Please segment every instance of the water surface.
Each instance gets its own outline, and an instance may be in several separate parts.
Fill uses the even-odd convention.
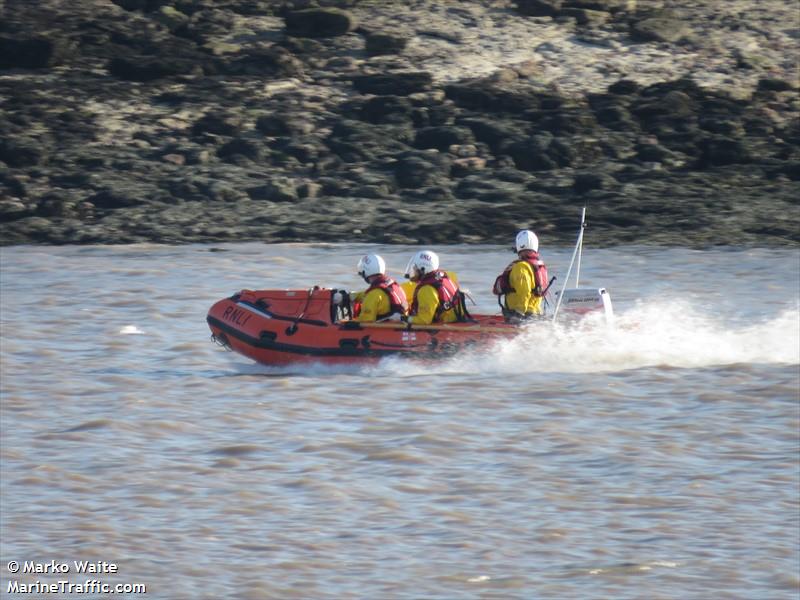
[[[355,265],[365,251],[380,252],[397,276],[417,247],[234,244],[221,246],[13,247],[1,249],[0,584],[59,580],[57,575],[9,574],[8,561],[113,560],[120,573],[97,577],[107,582],[146,583],[148,598],[798,598],[800,556],[800,257],[795,250],[753,249],[682,250],[635,247],[586,251],[580,283],[608,287],[617,313],[615,328],[540,328],[490,350],[434,364],[389,360],[372,367],[268,369],[211,344],[204,314],[214,301],[242,289],[324,286],[358,289]],[[477,302],[472,312],[495,312],[491,283],[512,255],[490,246],[434,247]],[[552,273],[564,277],[572,249],[542,249]]]

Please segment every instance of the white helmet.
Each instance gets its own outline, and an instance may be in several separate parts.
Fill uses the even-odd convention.
[[[369,254],[362,257],[357,264],[358,274],[365,279],[373,275],[384,274],[386,270],[385,260],[381,256],[374,254]]]
[[[421,250],[414,255],[410,260],[406,268],[405,277],[412,280],[420,278],[425,274],[437,270],[439,266],[439,258],[437,254],[428,250]]]
[[[515,244],[516,253],[525,250],[530,250],[538,252],[539,243],[536,234],[529,230],[524,230],[517,233]]]

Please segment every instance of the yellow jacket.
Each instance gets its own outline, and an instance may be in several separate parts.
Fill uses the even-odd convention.
[[[537,314],[535,315],[543,314],[543,297],[534,296],[533,291],[535,284],[535,280],[533,268],[527,261],[522,260],[515,263],[509,274],[509,284],[515,291],[507,293],[505,301],[508,309],[515,311],[523,315]]]
[[[413,299],[414,291],[416,286],[416,282],[408,280],[400,283],[400,285],[404,292],[410,304]]]
[[[353,320],[360,322],[373,322],[385,317],[392,312],[391,303],[388,294],[384,291],[380,289],[373,289],[365,294],[362,292],[357,295],[362,304],[360,312]]]
[[[433,323],[439,303],[439,297],[436,288],[432,285],[425,285],[421,287],[417,293],[417,314],[408,316],[408,322],[417,325],[427,325]],[[457,321],[457,316],[455,310],[451,309],[442,312],[440,318],[436,323],[447,323]],[[416,286],[416,282],[406,282],[403,286],[406,290],[410,305],[413,301]],[[453,273],[448,271],[447,275],[454,283],[458,283],[457,276]],[[407,288],[409,283],[413,284]]]

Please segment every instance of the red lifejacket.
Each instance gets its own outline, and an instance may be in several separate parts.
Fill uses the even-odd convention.
[[[518,259],[510,263],[500,275],[496,279],[493,288],[493,293],[498,296],[517,291],[510,284],[509,277],[514,265],[520,262],[526,262],[532,267],[534,276],[534,286],[531,291],[534,296],[539,297],[543,296],[549,285],[549,279],[546,265],[539,258],[538,252],[531,255],[525,258]]]
[[[366,290],[365,295],[374,289],[379,289],[385,292],[389,298],[391,310],[388,314],[378,315],[380,319],[396,313],[403,315],[407,313],[408,309],[408,302],[404,291],[400,285],[395,282],[392,278],[382,275],[371,282],[370,287]]]
[[[430,285],[436,289],[439,302],[434,317],[434,321],[438,321],[444,311],[452,309],[456,310],[456,316],[459,321],[464,320],[466,313],[462,295],[456,283],[451,280],[443,270],[436,270],[424,275],[417,284],[414,290],[414,295],[409,314],[416,315],[418,310],[418,292],[423,286]]]

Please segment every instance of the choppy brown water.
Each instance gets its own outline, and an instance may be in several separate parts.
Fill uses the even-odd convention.
[[[610,288],[621,327],[614,330],[538,331],[481,356],[464,356],[434,366],[389,361],[371,369],[269,370],[225,352],[209,343],[204,313],[213,301],[245,287],[360,286],[353,271],[364,246],[245,245],[210,247],[3,248],[1,288],[0,594],[8,598],[9,583],[95,580],[147,585],[147,598],[796,598],[800,590],[800,290],[800,258],[795,250],[684,251],[631,248],[591,251],[585,257],[583,281]],[[456,270],[484,311],[494,310],[487,287],[510,256],[491,247],[437,248],[447,268]],[[9,573],[9,561],[69,563],[70,574]],[[86,576],[71,564],[78,561],[114,561],[119,573]],[[380,247],[395,274],[415,248]],[[571,249],[544,250],[553,272],[566,271]]]

